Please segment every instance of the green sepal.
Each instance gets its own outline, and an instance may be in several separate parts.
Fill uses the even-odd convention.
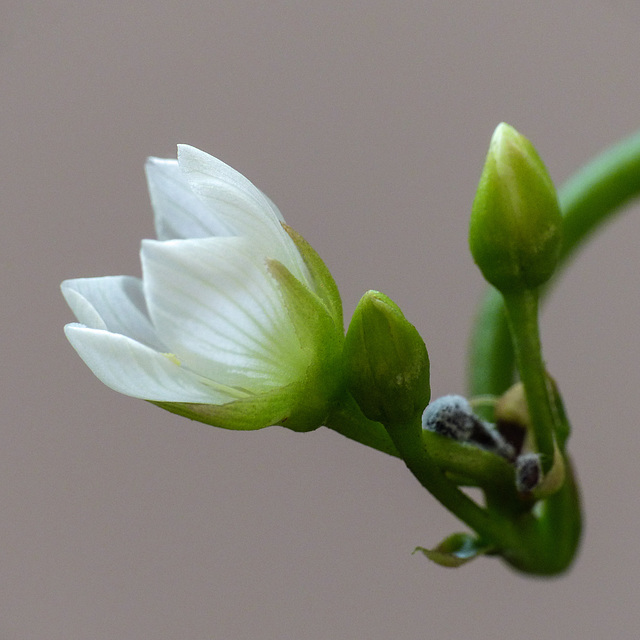
[[[313,247],[296,231],[285,223],[282,223],[283,228],[294,242],[308,269],[316,292],[327,308],[337,327],[343,327],[343,312],[341,298],[336,284],[328,268]]]
[[[479,556],[487,553],[491,550],[488,545],[481,543],[479,539],[467,533],[454,533],[442,541],[438,546],[433,549],[427,549],[423,547],[417,547],[412,553],[420,552],[430,560],[442,566],[449,568],[457,568]]]
[[[300,346],[301,356],[310,364],[300,378],[289,385],[222,404],[151,402],[157,406],[176,414],[217,427],[235,430],[257,430],[268,426],[279,425],[297,431],[311,431],[323,425],[337,397],[345,391],[341,357],[344,338],[342,324],[336,324],[334,299],[332,311],[328,308],[323,300],[295,277],[283,264],[276,260],[269,259],[266,266],[273,278],[277,281],[282,298]],[[321,271],[316,265],[315,273]]]
[[[309,366],[303,377],[291,385],[290,396],[293,400],[291,409],[283,422],[277,423],[294,430],[307,431],[323,425],[335,399],[344,392],[344,380],[341,357],[344,340],[343,326],[337,325],[335,319],[319,296],[293,276],[289,270],[277,260],[269,259],[266,263],[270,273],[278,282],[285,306],[295,329],[301,349],[306,353]]]
[[[223,404],[163,402],[149,401],[153,404],[172,413],[213,426],[226,429],[247,431],[260,429],[285,422],[291,410],[292,389],[285,387],[261,394]]]
[[[477,486],[487,490],[498,491],[502,493],[513,493],[514,481],[514,473],[512,464],[504,458],[495,453],[465,442],[460,442],[440,434],[422,429],[422,439],[425,447],[435,462],[451,481],[460,486]]]

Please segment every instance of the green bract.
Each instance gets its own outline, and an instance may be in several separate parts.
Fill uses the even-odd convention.
[[[561,244],[561,215],[555,189],[545,167],[533,146],[527,139],[507,124],[501,123],[494,132],[472,208],[469,237],[470,248],[474,259],[487,281],[501,291],[506,293],[535,288],[548,280],[557,265]]]
[[[348,388],[367,418],[387,425],[408,422],[421,414],[430,399],[429,360],[426,347],[416,328],[407,321],[399,307],[385,295],[376,291],[368,291],[362,298],[356,308],[346,336],[344,348],[344,365]]]

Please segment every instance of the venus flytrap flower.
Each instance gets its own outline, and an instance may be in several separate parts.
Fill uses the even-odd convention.
[[[321,426],[342,383],[341,364],[343,329],[341,301],[333,278],[315,251],[285,223],[276,206],[246,178],[222,162],[194,148],[180,144],[177,161],[150,158],[146,168],[158,239],[141,242],[142,279],[124,276],[69,280],[62,283],[62,292],[79,321],[64,327],[68,339],[96,376],[109,387],[127,395],[144,399],[175,413],[216,426],[234,429],[256,429],[276,424],[303,431]]]

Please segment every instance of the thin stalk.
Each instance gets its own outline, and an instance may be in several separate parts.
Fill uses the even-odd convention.
[[[429,431],[423,431],[422,435],[423,445],[428,451],[432,459],[443,472],[464,479],[466,483],[474,486],[489,487],[504,494],[514,490],[514,474],[512,465],[503,458],[491,452],[475,447],[470,447],[465,444]],[[369,420],[362,413],[355,401],[348,393],[336,404],[325,422],[325,426],[355,441],[396,457],[401,456],[393,441],[381,423]]]
[[[337,432],[350,439],[396,457],[400,456],[394,444],[382,424],[366,418],[353,398],[350,394],[345,393],[343,397],[335,403],[330,414],[325,421],[325,426]]]
[[[449,480],[431,457],[422,438],[422,430],[418,417],[417,422],[405,425],[388,425],[387,430],[406,465],[419,482],[446,508],[475,531],[485,543],[490,543],[498,549],[516,548],[519,542],[511,523],[507,519],[500,518],[481,507],[458,488],[454,483]]]
[[[543,471],[547,472],[553,465],[555,421],[547,382],[547,378],[541,351],[541,345],[538,322],[538,293],[534,290],[526,290],[513,294],[505,295],[504,300],[511,332],[517,365],[525,391],[531,424],[537,450],[542,456]]]

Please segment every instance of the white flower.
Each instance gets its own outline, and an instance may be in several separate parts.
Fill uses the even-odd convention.
[[[142,279],[122,276],[68,280],[62,283],[62,291],[79,322],[65,326],[67,338],[97,377],[109,387],[127,395],[146,399],[174,412],[218,426],[239,429],[253,429],[279,423],[301,431],[320,426],[342,381],[340,361],[343,338],[341,302],[331,275],[313,249],[287,225],[273,203],[246,178],[222,162],[190,146],[178,146],[178,160],[148,159],[146,169],[158,240],[143,240],[141,249]]]

